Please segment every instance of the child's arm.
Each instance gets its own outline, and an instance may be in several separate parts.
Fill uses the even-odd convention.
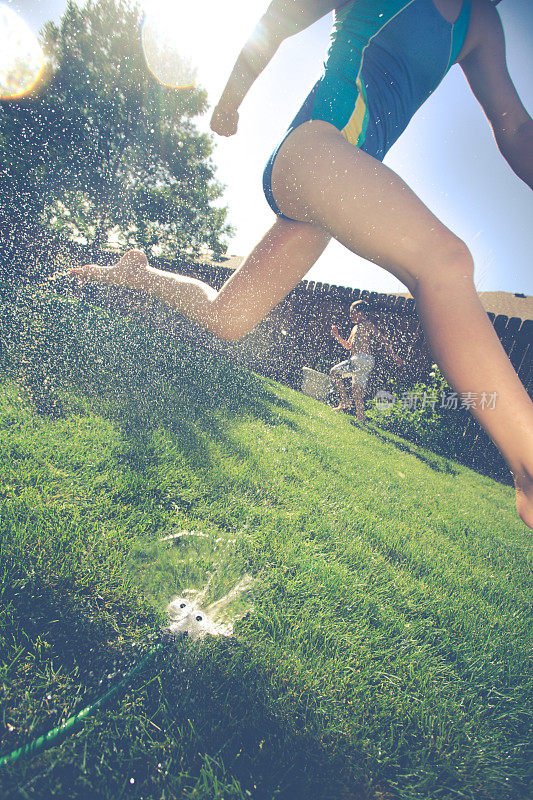
[[[238,123],[238,109],[251,86],[273,57],[282,41],[306,28],[341,4],[338,0],[273,0],[240,53],[211,119],[211,129],[220,135],[229,136],[236,132]]]
[[[490,124],[500,151],[513,170],[529,187],[533,189],[533,120],[525,108],[509,74],[506,59],[506,49],[504,32],[499,14],[492,4],[487,2],[472,4],[472,27],[476,35],[474,47],[460,60],[460,65],[476,98],[479,102]]]
[[[348,340],[344,340],[341,336],[336,325],[333,325],[331,329],[331,333],[333,337],[337,340],[339,344],[348,350],[351,348],[350,339],[352,338],[353,330]]]

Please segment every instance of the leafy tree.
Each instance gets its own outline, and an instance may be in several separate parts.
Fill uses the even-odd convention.
[[[123,0],[90,0],[82,9],[70,0],[59,26],[48,22],[43,35],[43,46],[52,64],[52,75],[40,95],[0,104],[0,226],[6,240],[19,228],[27,230],[38,224],[88,244],[96,250],[105,245],[111,235],[122,245],[141,246],[151,254],[172,257],[195,253],[204,248],[225,252],[224,237],[232,232],[225,222],[227,209],[215,205],[223,190],[214,177],[211,137],[199,133],[192,119],[206,110],[206,92],[193,86],[179,91],[158,84],[145,65],[140,38],[141,12]]]

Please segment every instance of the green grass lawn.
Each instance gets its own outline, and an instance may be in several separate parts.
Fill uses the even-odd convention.
[[[0,776],[1,797],[146,799],[276,798],[321,800],[410,799],[526,800],[532,796],[532,534],[515,514],[513,490],[372,426],[361,428],[352,419],[277,384],[234,367],[185,335],[161,333],[153,323],[112,315],[82,302],[29,294],[5,297],[1,319],[0,480],[2,606],[0,613],[1,755],[32,740],[99,697],[152,646],[168,601],[185,590],[207,587],[206,602],[217,600],[248,574],[254,583],[228,610],[237,619],[234,637],[179,643],[135,680],[126,694],[57,747],[7,768]],[[182,529],[207,534],[174,544],[159,540]]]

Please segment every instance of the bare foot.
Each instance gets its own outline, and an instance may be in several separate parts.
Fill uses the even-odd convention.
[[[342,403],[342,402],[336,407],[332,409],[335,411],[342,411],[349,410],[353,407],[352,406],[351,404]]]
[[[90,280],[112,285],[143,291],[146,282],[148,262],[144,252],[133,249],[125,253],[116,264],[109,266],[102,266],[90,264],[68,270],[68,274],[83,280]]]
[[[526,469],[513,473],[516,492],[516,505],[518,513],[523,522],[530,528],[533,529],[533,473]]]

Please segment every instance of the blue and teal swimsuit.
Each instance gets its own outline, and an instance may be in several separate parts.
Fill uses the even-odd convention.
[[[271,179],[273,164],[281,145],[294,129],[308,120],[323,120],[337,127],[346,140],[381,161],[405,128],[414,114],[437,87],[457,58],[466,37],[470,15],[470,0],[464,0],[459,16],[454,23],[447,22],[431,0],[353,0],[336,10],[330,45],[322,75],[313,88],[278,146],[271,156],[264,171],[263,186],[268,203],[277,215],[284,217],[277,207],[272,194]]]

